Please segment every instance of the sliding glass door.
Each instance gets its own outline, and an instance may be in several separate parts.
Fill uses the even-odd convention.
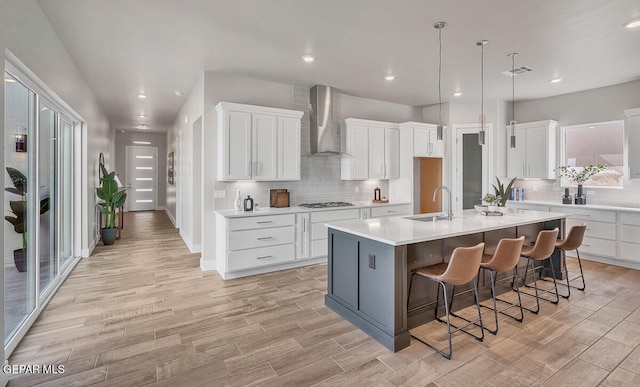
[[[4,344],[16,342],[26,332],[49,297],[62,280],[61,276],[70,266],[74,252],[74,230],[72,218],[74,213],[74,127],[75,123],[66,112],[29,84],[9,71],[4,72],[5,101],[5,130],[4,134],[5,148],[4,161],[6,169],[4,198],[6,213],[4,227],[4,249],[5,323]]]

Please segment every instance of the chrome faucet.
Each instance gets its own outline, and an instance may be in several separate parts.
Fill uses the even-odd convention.
[[[447,214],[448,220],[452,220],[453,218],[452,203],[452,195],[450,190],[445,186],[442,185],[435,188],[433,195],[433,200],[435,203],[437,193],[439,189],[445,190],[448,194],[448,209]]]

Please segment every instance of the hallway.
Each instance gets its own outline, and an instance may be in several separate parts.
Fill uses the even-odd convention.
[[[417,341],[401,352],[392,353],[325,307],[326,265],[317,265],[223,282],[216,272],[202,272],[199,268],[199,254],[190,254],[164,211],[126,213],[123,237],[112,247],[98,246],[91,257],[80,262],[10,358],[10,364],[49,364],[66,366],[63,374],[20,375],[11,379],[9,386],[53,385],[57,386],[88,385],[137,386],[149,384],[172,386],[221,385],[309,385],[320,383],[327,385],[442,385],[559,385],[566,383],[583,386],[596,385],[607,378],[605,385],[639,385],[640,378],[640,272],[586,261],[587,291],[573,293],[570,300],[563,300],[556,306],[544,302],[540,315],[526,314],[524,324],[503,318],[498,336],[488,335],[482,344],[462,335],[455,335],[453,360],[447,361]],[[418,330],[443,344],[446,334],[442,325],[431,323]]]

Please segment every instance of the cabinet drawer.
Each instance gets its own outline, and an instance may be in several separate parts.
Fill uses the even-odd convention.
[[[327,256],[328,252],[328,240],[326,239],[322,239],[320,240],[316,240],[311,242],[311,254],[312,258],[323,256]]]
[[[286,227],[279,227],[262,229],[238,231],[233,231],[228,233],[228,250],[236,250],[247,249],[266,246],[270,246],[290,243],[294,243],[295,239],[295,231],[293,226]]]
[[[634,213],[630,213],[620,212],[619,215],[619,224],[635,225],[640,226],[640,214]]]
[[[295,214],[286,214],[284,215],[256,216],[252,216],[239,218],[229,218],[227,225],[229,231],[242,230],[266,228],[270,227],[291,226],[295,225]]]
[[[624,225],[618,225],[618,241],[624,242],[637,243],[636,248],[638,249],[638,253],[640,253],[640,241],[637,236],[640,235],[640,226]]]
[[[549,206],[538,204],[520,203],[522,202],[513,201],[508,203],[508,207],[511,208],[527,211],[528,210],[545,212],[549,212]],[[558,212],[563,213],[567,211],[561,211],[560,209],[552,208],[551,212]]]
[[[355,209],[336,210],[320,211],[311,213],[311,223],[320,223],[332,221],[354,219],[359,219],[359,209],[355,208]]]
[[[587,237],[585,236],[582,244],[579,249],[580,252],[588,253],[602,256],[611,257],[616,257],[616,242],[611,240],[606,240],[597,238]]]
[[[554,207],[550,208],[552,212],[563,212],[571,215],[571,219],[588,220],[593,220],[602,222],[615,223],[616,221],[616,213],[612,211],[604,211],[584,209],[577,208],[573,206],[569,208],[568,206],[564,207]]]
[[[311,240],[327,239],[327,227],[322,223],[314,223],[316,224],[312,224],[311,231]]]
[[[624,242],[618,242],[618,257],[621,259],[638,262],[640,262],[640,244]]]
[[[583,224],[583,223],[587,225],[585,236],[611,240],[616,240],[616,230],[612,224],[598,221],[588,220],[580,220],[572,218],[566,218],[566,228],[567,234],[571,227]]]
[[[410,205],[391,205],[393,206],[375,207],[371,208],[371,218],[387,216],[391,216],[410,215]]]
[[[227,271],[234,271],[275,264],[295,260],[295,249],[294,244],[287,244],[285,245],[267,247],[241,250],[239,251],[230,251],[227,255]]]

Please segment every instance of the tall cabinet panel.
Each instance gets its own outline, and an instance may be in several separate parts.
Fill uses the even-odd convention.
[[[251,157],[251,114],[246,112],[228,111],[223,114],[224,120],[224,139],[221,144],[223,144],[225,157],[224,163],[225,167],[223,172],[224,180],[242,180],[251,178],[251,167],[250,163]]]
[[[384,179],[397,178],[399,174],[399,135],[398,124],[350,118],[345,121],[346,127],[344,140],[345,144],[344,148],[347,155],[342,157],[341,168],[341,179],[347,180]]]
[[[625,134],[627,146],[627,151],[628,159],[627,163],[629,171],[628,176],[629,179],[640,179],[640,152],[636,151],[640,148],[640,108],[630,109],[624,111],[627,118],[625,122]]]
[[[276,156],[277,116],[262,114],[252,114],[252,158],[251,156],[252,164],[251,172],[255,180],[276,180]]]
[[[369,133],[367,125],[351,124],[347,122],[344,137],[345,145],[344,149],[347,154],[341,158],[341,175],[343,180],[365,180],[368,178],[369,160]]]
[[[278,142],[277,149],[278,153],[277,157],[278,163],[277,178],[280,180],[300,180],[300,119],[287,117],[279,117],[278,122],[278,135],[277,133]]]
[[[385,127],[369,127],[369,168],[368,177],[371,179],[385,179]]]

